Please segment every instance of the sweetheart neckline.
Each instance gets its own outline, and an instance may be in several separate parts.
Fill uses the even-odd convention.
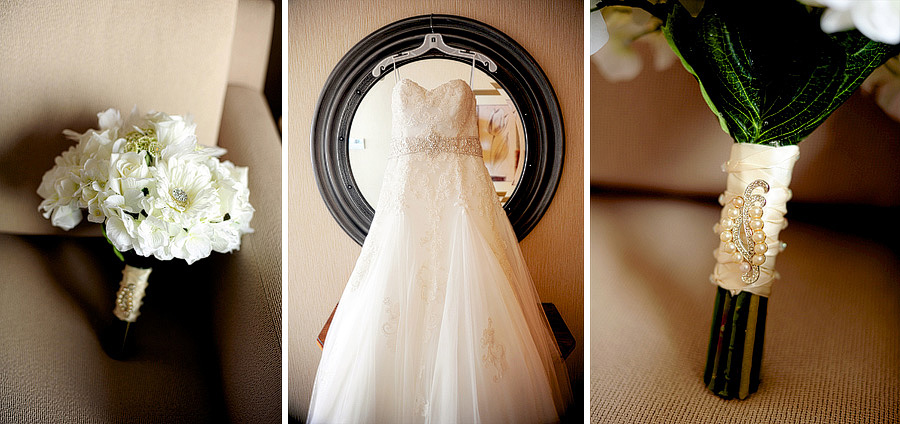
[[[424,87],[415,81],[409,78],[403,77],[395,86],[395,88],[400,86],[403,82],[407,81],[417,87],[422,91],[429,94],[445,87],[449,86],[453,83],[458,81],[463,83],[467,87],[469,92],[472,92],[471,86],[464,80],[459,78],[449,80],[433,88],[429,89]]]

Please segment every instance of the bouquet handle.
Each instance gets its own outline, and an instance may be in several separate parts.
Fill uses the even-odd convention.
[[[115,307],[113,311],[116,317],[123,321],[130,323],[134,322],[140,314],[139,310],[148,284],[148,278],[153,268],[140,268],[131,266],[126,264],[122,272],[123,276],[119,289],[116,294]]]

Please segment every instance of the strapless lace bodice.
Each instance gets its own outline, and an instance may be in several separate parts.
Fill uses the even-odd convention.
[[[392,137],[390,153],[391,157],[420,152],[428,153],[445,152],[477,156],[481,156],[481,147],[477,134],[477,118],[475,112],[475,98],[470,87],[462,79],[451,80],[431,90],[425,89],[410,79],[403,79],[394,88],[392,95]]]

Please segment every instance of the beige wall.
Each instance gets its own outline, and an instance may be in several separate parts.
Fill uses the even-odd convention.
[[[315,342],[316,335],[339,298],[360,250],[330,216],[317,190],[311,168],[309,145],[309,130],[319,92],[332,68],[353,45],[374,30],[399,19],[429,13],[453,14],[477,19],[504,32],[528,50],[545,71],[559,98],[565,124],[566,144],[565,166],[557,195],[543,219],[521,245],[542,300],[555,303],[577,340],[576,350],[567,360],[572,378],[583,378],[583,76],[583,15],[581,2],[484,0],[476,2],[444,0],[406,0],[391,2],[320,1],[314,2],[292,1],[289,5],[289,112],[288,116],[289,264],[288,286],[289,330],[289,410],[291,416],[304,418],[320,352]]]

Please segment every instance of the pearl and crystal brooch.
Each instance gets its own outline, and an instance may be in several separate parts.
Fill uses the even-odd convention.
[[[732,255],[732,261],[740,264],[741,280],[746,284],[754,284],[759,278],[760,273],[759,268],[766,260],[765,254],[768,249],[764,229],[765,224],[762,218],[766,200],[762,194],[752,194],[755,189],[762,189],[763,194],[768,193],[769,185],[765,180],[757,179],[747,186],[743,195],[734,197],[729,204],[725,205],[725,213],[720,223],[719,230],[720,239],[723,243],[722,250]]]

